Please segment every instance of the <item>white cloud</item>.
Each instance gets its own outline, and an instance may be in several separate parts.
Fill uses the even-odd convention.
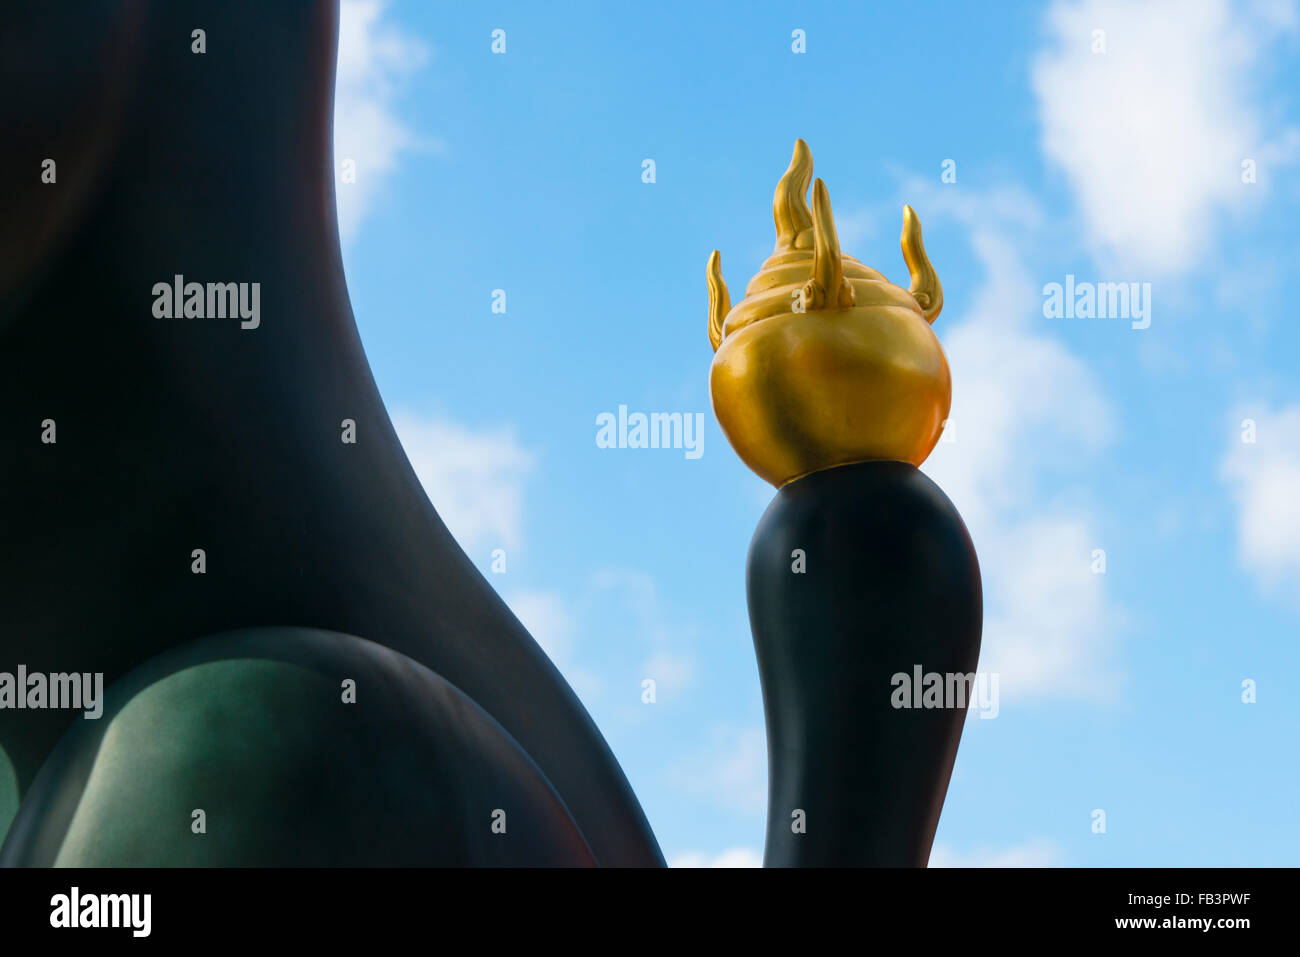
[[[1104,578],[1091,572],[1090,554],[1099,545],[1086,520],[1060,516],[1047,509],[1030,519],[982,526],[979,541],[986,586],[985,643],[980,663],[981,670],[998,674],[1001,694],[1099,700],[1112,699],[1118,680],[1109,658],[1114,649],[1114,628],[1119,616],[1108,604],[1102,585]]]
[[[971,243],[986,272],[985,284],[969,298],[972,304],[965,316],[941,315],[938,329],[953,376],[952,432],[939,442],[926,468],[952,497],[967,500],[961,509],[968,522],[983,519],[985,512],[1004,511],[1023,503],[1033,490],[1043,466],[1067,464],[1104,446],[1112,431],[1112,413],[1089,368],[1057,340],[1034,328],[1033,322],[1042,323],[1040,284],[1031,278],[1019,252],[999,223],[997,210],[970,210]]]
[[[717,725],[710,729],[708,744],[668,771],[670,782],[681,791],[709,801],[722,810],[735,814],[763,815],[767,804],[767,745],[765,732],[763,728]]]
[[[622,597],[630,613],[651,636],[657,638],[662,637],[665,627],[660,615],[661,607],[656,583],[651,575],[634,569],[618,568],[601,568],[591,576],[591,585],[597,590],[618,592]]]
[[[1251,16],[1267,27],[1283,32],[1290,32],[1300,26],[1300,5],[1294,0],[1250,0],[1247,7]]]
[[[1074,190],[1089,244],[1107,266],[1169,273],[1190,269],[1211,246],[1217,215],[1242,204],[1245,189],[1262,190],[1272,164],[1283,164],[1295,156],[1294,131],[1277,131],[1273,142],[1265,139],[1272,117],[1253,95],[1254,73],[1273,36],[1296,27],[1293,4],[1230,5],[1222,0],[1087,0],[1081,3],[1055,2],[1045,20],[1051,43],[1035,60],[1032,83],[1038,100],[1044,154],[1062,168]],[[1253,157],[1260,165],[1259,184],[1246,188],[1240,178],[1242,160]],[[1105,31],[1105,53],[1092,52],[1095,30]]]
[[[505,548],[508,556],[522,541],[523,481],[532,464],[532,456],[519,445],[509,429],[477,432],[443,419],[424,419],[401,411],[393,416],[393,423],[403,447],[434,507],[462,547],[471,555],[483,559],[485,550]]]
[[[852,208],[842,211],[835,211],[834,216],[836,232],[844,254],[857,256],[867,241],[875,238],[877,219],[873,210],[866,208]]]
[[[952,441],[942,439],[922,469],[952,498],[971,532],[981,564],[985,613],[980,669],[998,673],[1003,699],[1036,696],[1098,700],[1111,698],[1117,678],[1109,661],[1121,616],[1104,595],[1104,577],[1091,572],[1092,550],[1105,547],[1086,508],[1056,504],[1054,497],[1111,438],[1114,417],[1104,393],[1087,366],[1042,328],[1041,285],[1032,278],[1011,235],[1033,236],[1032,226],[1041,220],[1031,200],[1012,191],[962,195],[913,182],[906,191],[924,198],[927,214],[947,213],[970,227],[972,245],[987,274],[965,315],[942,315],[936,325],[953,374]]]
[[[694,628],[671,622],[654,577],[635,569],[605,568],[594,573],[590,584],[595,591],[613,594],[621,602],[621,610],[626,621],[622,628],[628,639],[635,637],[650,647],[650,654],[641,664],[638,679],[651,678],[656,681],[656,701],[661,704],[670,702],[693,684],[696,672],[696,657],[680,646],[694,637]]]
[[[725,850],[715,855],[704,852],[685,852],[674,856],[668,861],[669,867],[690,868],[762,868],[762,854],[752,848],[737,847]]]
[[[564,602],[558,595],[543,591],[524,591],[505,598],[508,605],[552,661],[558,663],[567,659],[572,649],[574,622]]]
[[[443,418],[425,418],[400,410],[391,417],[398,437],[429,499],[461,547],[477,561],[488,563],[492,549],[505,549],[507,565],[522,543],[524,483],[533,463],[533,456],[519,444],[511,430],[503,428],[478,432]],[[535,588],[503,594],[503,599],[580,697],[589,704],[603,691],[603,677],[574,663],[578,621],[564,595]],[[663,666],[671,688],[690,680],[690,662],[675,661],[665,655]],[[647,578],[643,584],[653,597],[653,582]]]
[[[661,704],[670,702],[693,682],[695,674],[695,660],[692,655],[657,652],[644,661],[641,666],[642,676],[655,680],[656,702]]]
[[[643,717],[648,711],[638,702],[644,677],[656,680],[656,704],[667,704],[680,696],[695,681],[696,657],[679,647],[682,636],[692,634],[693,628],[669,624],[654,578],[632,569],[599,569],[575,595],[540,589],[509,591],[501,596],[587,706],[596,706],[613,676],[624,691],[623,701],[630,706],[617,714]],[[594,633],[606,633],[614,626],[623,636],[622,648],[632,652],[641,644],[650,651],[635,671],[629,658],[619,663],[617,673],[601,673],[582,667],[584,640]],[[612,605],[601,607],[596,600],[603,594],[614,598]]]
[[[1293,589],[1300,584],[1300,480],[1300,404],[1280,409],[1241,413],[1240,419],[1252,418],[1255,428],[1255,443],[1242,442],[1240,433],[1234,434],[1222,462],[1221,475],[1231,485],[1238,512],[1238,553],[1243,564],[1267,587],[1272,588],[1287,584]]]
[[[959,853],[947,845],[937,844],[933,847],[929,866],[950,868],[959,867],[995,867],[1002,868],[1025,867],[1048,867],[1061,866],[1061,852],[1058,846],[1049,841],[1035,840],[1023,844],[1001,849],[980,848],[968,853]]]
[[[419,145],[416,136],[395,113],[392,101],[406,78],[425,63],[428,53],[424,45],[384,19],[387,0],[343,0],[340,11],[339,41],[334,120],[334,154],[336,178],[340,164],[349,159],[355,163],[355,182],[335,182],[340,232],[344,242],[353,237],[384,176],[396,168],[400,154]]]
[[[603,690],[604,682],[600,676],[575,664],[573,658],[576,623],[564,598],[552,591],[530,590],[504,595],[503,599],[562,674],[575,692],[585,703],[590,704]]]

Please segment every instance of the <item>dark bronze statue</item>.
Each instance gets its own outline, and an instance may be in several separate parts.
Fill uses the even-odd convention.
[[[0,794],[0,865],[663,865],[663,858],[635,796],[598,730],[560,674],[452,539],[409,466],[374,384],[349,305],[337,235],[330,139],[337,12],[332,3],[245,4],[196,0],[84,0],[76,4],[4,3],[0,50],[9,89],[0,102],[0,179],[6,191],[0,254],[0,672],[41,677],[44,696],[77,692],[72,676],[103,674],[102,716],[40,705],[30,678],[0,689],[0,793],[9,767],[13,794]],[[925,864],[965,714],[891,709],[889,675],[906,667],[970,672],[978,655],[979,571],[962,523],[940,491],[895,451],[918,422],[931,429],[907,448],[924,459],[947,412],[947,381],[907,379],[907,361],[881,365],[873,396],[901,382],[914,404],[875,410],[849,431],[887,430],[885,445],[853,445],[829,462],[794,434],[762,421],[803,474],[764,475],[782,487],[750,551],[750,602],[773,748],[768,864]],[[790,252],[779,279],[808,292],[798,320],[838,323],[876,294],[889,299],[890,342],[926,335],[942,298],[913,226],[913,289],[861,289],[879,275],[841,256],[818,185],[815,227],[791,198]],[[719,353],[784,320],[764,313],[734,331],[715,302]],[[791,550],[806,550],[807,574],[790,574]],[[203,28],[207,52],[192,54],[192,30]],[[734,394],[773,385],[732,380]],[[790,827],[792,810],[805,812],[805,830]],[[854,365],[840,386],[872,373]]]

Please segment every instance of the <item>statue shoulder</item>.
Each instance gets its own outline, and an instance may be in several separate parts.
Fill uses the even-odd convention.
[[[141,866],[499,865],[592,863],[587,844],[547,779],[511,736],[469,698],[433,672],[398,652],[350,635],[298,628],[263,628],[202,638],[152,660],[108,689],[102,718],[77,722],[47,761],[22,802],[0,856],[4,865]]]

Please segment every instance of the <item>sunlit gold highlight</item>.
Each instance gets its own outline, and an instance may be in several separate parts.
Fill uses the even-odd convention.
[[[951,397],[950,374],[944,354],[930,326],[943,307],[942,287],[923,247],[920,219],[905,205],[901,244],[911,283],[906,290],[841,251],[826,185],[812,177],[812,153],[801,138],[772,199],[777,247],[746,287],[744,299],[733,308],[716,249],[708,260],[709,335],[715,354],[709,379],[714,410],[725,435],[747,466],[778,488],[813,471],[862,461],[899,460],[919,466],[933,449],[948,415]],[[811,211],[806,199],[810,184],[814,193]]]

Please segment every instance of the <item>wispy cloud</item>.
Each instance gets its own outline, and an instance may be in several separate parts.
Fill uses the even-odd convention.
[[[655,705],[672,704],[694,683],[697,658],[680,640],[694,630],[675,622],[652,577],[635,569],[606,569],[595,571],[585,583],[563,592],[543,589],[505,591],[502,596],[587,706],[596,707],[607,686],[621,684],[625,707],[609,712],[614,715],[644,717],[646,713],[640,701],[641,683],[646,677],[655,681]],[[590,652],[596,634],[607,634],[612,626],[622,637],[621,649],[629,656],[645,654],[638,667],[630,670],[621,664],[614,672],[602,672],[583,665],[584,652]]]
[[[672,856],[668,861],[669,867],[694,868],[757,868],[762,866],[762,854],[755,849],[744,847],[736,847],[714,854],[703,852],[685,852]]]
[[[361,221],[378,194],[385,177],[397,167],[401,154],[423,144],[394,108],[394,100],[412,73],[425,64],[429,56],[428,47],[386,18],[387,0],[345,0],[341,3],[334,122],[334,150],[337,201],[340,235],[345,242],[355,235]],[[354,164],[355,182],[339,180],[340,165],[348,161]]]
[[[1243,565],[1269,590],[1286,585],[1292,593],[1300,583],[1300,458],[1300,404],[1277,409],[1243,410],[1239,417],[1242,423],[1240,432],[1233,433],[1222,461],[1221,475],[1231,488],[1237,511],[1238,554]]]
[[[1102,545],[1093,515],[1083,507],[1058,505],[1055,495],[1082,463],[1106,447],[1114,428],[1114,416],[1102,388],[1085,363],[1034,323],[1042,321],[1040,285],[1026,264],[1026,247],[1032,248],[1033,225],[1042,219],[1029,198],[1015,191],[959,192],[914,182],[905,191],[923,200],[927,215],[944,214],[967,226],[972,247],[986,275],[967,312],[941,316],[936,327],[953,371],[953,403],[949,430],[923,468],[953,500],[970,529],[981,563],[986,608],[980,669],[999,673],[1001,693],[1007,698],[1039,696],[1100,700],[1112,697],[1117,677],[1109,659],[1121,616],[1104,593],[1104,576],[1092,574],[1091,552]]]
[[[533,463],[532,455],[519,445],[509,428],[478,432],[446,419],[421,417],[407,412],[399,412],[392,417],[397,434],[429,498],[456,539],[470,555],[482,560],[486,551],[500,547],[510,552],[522,542],[523,483]]]
[[[516,592],[507,592],[503,597],[509,606],[579,697],[589,706],[602,693],[605,683],[602,676],[580,665],[575,654],[575,639],[577,624],[566,599],[559,593],[543,590],[527,590]]]
[[[543,650],[556,663],[567,661],[572,650],[574,623],[572,616],[563,599],[554,593],[543,591],[525,591],[510,594],[507,600],[511,608]]]
[[[693,683],[696,675],[696,659],[694,653],[684,646],[683,638],[690,640],[693,629],[673,619],[653,577],[636,569],[604,568],[594,573],[590,583],[593,590],[614,596],[618,601],[621,614],[626,620],[625,633],[650,651],[640,666],[640,679],[651,678],[656,682],[656,702],[660,704],[670,703]]]
[[[654,680],[656,691],[656,702],[661,703],[670,703],[692,684],[695,677],[696,665],[694,655],[687,653],[672,653],[661,651],[653,654],[640,664],[643,677]]]
[[[934,867],[1010,868],[1015,867],[1045,867],[1062,866],[1062,851],[1055,843],[1045,840],[1036,840],[1005,848],[994,848],[982,847],[963,853],[943,844],[936,844],[932,851],[929,866]]]
[[[1293,4],[1230,4],[1221,0],[1140,0],[1089,0],[1054,3],[1046,18],[1049,45],[1037,56],[1033,72],[1045,155],[1065,172],[1074,192],[1088,242],[1102,263],[1166,274],[1192,268],[1211,246],[1217,217],[1253,199],[1241,179],[1241,162],[1253,158],[1258,167],[1257,193],[1265,188],[1271,172],[1296,158],[1296,131],[1273,128],[1271,107],[1258,99],[1256,75],[1261,57],[1274,36],[1297,28]]]
[[[760,727],[742,727],[720,724],[710,728],[706,744],[669,770],[669,783],[682,792],[708,801],[720,809],[732,814],[763,815],[767,804],[767,752],[765,731]]]

